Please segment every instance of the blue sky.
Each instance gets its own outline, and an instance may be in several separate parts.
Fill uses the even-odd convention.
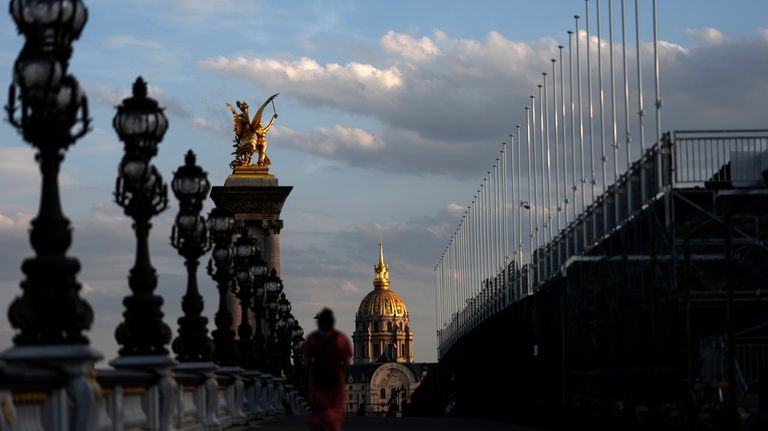
[[[246,99],[253,106],[277,91],[278,124],[269,138],[272,169],[283,185],[295,186],[284,208],[283,267],[286,291],[304,328],[312,329],[312,315],[325,304],[336,309],[339,326],[350,333],[357,304],[371,287],[379,237],[383,239],[395,290],[407,301],[413,324],[417,360],[435,360],[433,276],[431,271],[458,219],[507,133],[522,120],[522,109],[558,43],[564,43],[575,14],[584,15],[584,1],[390,1],[386,2],[326,1],[99,0],[87,2],[91,17],[74,51],[71,69],[88,93],[95,130],[69,150],[62,172],[63,205],[75,228],[72,252],[84,266],[78,278],[87,286],[84,295],[97,309],[92,341],[109,359],[116,354],[112,333],[119,320],[134,248],[130,223],[112,201],[111,193],[122,148],[110,126],[115,106],[127,95],[132,81],[140,74],[150,83],[150,93],[166,107],[171,123],[156,161],[167,181],[182,162],[187,147],[196,151],[213,184],[221,185],[228,174],[232,119],[224,104]],[[763,98],[768,88],[768,4],[764,0],[720,1],[659,1],[660,37],[666,44],[662,54],[662,87],[665,99],[665,128],[760,127],[768,116]],[[0,129],[0,303],[4,308],[19,291],[20,262],[32,253],[26,238],[27,224],[36,211],[39,181],[31,150],[6,122]],[[184,279],[182,261],[167,243],[175,205],[157,219],[152,235],[153,259],[159,273],[167,320],[172,325],[179,315]],[[0,61],[6,82],[10,82],[12,65],[22,43],[9,16],[0,16]],[[216,304],[214,284],[202,271],[199,275],[209,317]],[[643,1],[643,40],[649,40],[649,2]],[[11,328],[0,322],[0,347],[10,345]]]

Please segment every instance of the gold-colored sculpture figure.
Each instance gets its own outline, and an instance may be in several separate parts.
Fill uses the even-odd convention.
[[[242,166],[250,166],[252,157],[255,152],[258,156],[256,166],[266,167],[272,164],[266,153],[267,145],[266,134],[273,125],[278,116],[275,109],[273,100],[278,96],[279,93],[271,96],[262,104],[251,122],[249,114],[249,108],[246,102],[236,101],[236,105],[240,111],[239,114],[230,103],[226,103],[227,108],[232,111],[234,122],[234,129],[236,136],[235,142],[233,146],[236,150],[231,154],[235,155],[234,161],[230,162],[230,168],[234,168]],[[265,108],[271,101],[274,113],[270,121],[266,126],[262,126],[262,115]]]

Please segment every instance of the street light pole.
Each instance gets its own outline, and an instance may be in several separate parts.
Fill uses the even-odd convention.
[[[87,99],[74,76],[67,74],[73,41],[79,38],[87,20],[87,10],[81,0],[52,2],[49,6],[23,0],[14,0],[9,3],[10,11],[19,31],[26,38],[25,43],[14,65],[12,82],[9,88],[8,103],[5,107],[8,120],[37,151],[36,158],[40,166],[42,181],[40,204],[37,216],[31,223],[30,242],[37,256],[25,260],[22,266],[26,278],[21,284],[23,293],[12,302],[8,310],[10,324],[19,331],[14,338],[15,346],[50,345],[88,345],[88,338],[81,333],[91,327],[93,312],[89,304],[79,296],[81,286],[75,278],[81,267],[77,259],[65,255],[72,241],[70,222],[63,213],[60,201],[58,174],[65,150],[89,131],[90,123]],[[79,130],[73,133],[74,126],[79,126]]]
[[[196,164],[196,155],[190,149],[185,156],[185,164],[176,171],[171,184],[174,194],[179,201],[179,209],[171,235],[171,244],[184,258],[187,271],[187,288],[182,300],[182,308],[184,315],[178,319],[179,327],[179,336],[173,340],[172,347],[180,362],[209,362],[212,358],[213,342],[208,336],[207,318],[201,315],[205,304],[198,290],[197,271],[200,257],[210,249],[206,221],[200,214],[204,201],[207,197],[210,187],[206,172]]]
[[[210,235],[213,245],[213,251],[207,267],[208,274],[216,281],[219,294],[219,304],[215,319],[216,329],[212,331],[214,343],[214,360],[218,365],[230,367],[237,366],[239,362],[239,354],[235,340],[235,332],[231,329],[233,318],[228,306],[228,296],[233,284],[233,261],[232,238],[234,231],[234,218],[230,212],[222,208],[216,207],[209,213],[208,220]]]
[[[119,351],[120,357],[137,356],[168,356],[167,346],[171,338],[171,330],[163,320],[162,306],[163,298],[154,294],[157,284],[156,271],[151,263],[148,242],[152,218],[167,208],[167,189],[158,170],[149,162],[157,153],[157,146],[162,139],[169,124],[157,102],[147,96],[147,83],[140,77],[134,82],[132,96],[123,100],[113,121],[113,125],[118,135],[125,145],[125,154],[120,164],[114,195],[117,204],[123,208],[125,214],[134,220],[133,226],[137,241],[134,267],[130,270],[129,287],[132,293],[124,299],[125,311],[123,315],[125,319],[116,329],[116,340],[121,347]]]
[[[256,240],[249,235],[247,228],[243,228],[234,245],[235,259],[235,270],[238,288],[236,294],[240,302],[242,316],[238,331],[239,340],[238,345],[240,353],[240,365],[247,370],[257,370],[257,359],[253,349],[253,330],[249,321],[249,311],[252,307],[254,287],[258,287],[258,281],[266,274],[267,268],[256,247]]]

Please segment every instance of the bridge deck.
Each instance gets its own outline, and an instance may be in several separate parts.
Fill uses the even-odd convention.
[[[438,429],[442,431],[462,431],[467,430],[490,431],[532,431],[536,429],[518,426],[507,423],[475,418],[437,418],[415,417],[394,418],[380,417],[355,417],[347,417],[343,424],[343,429],[348,431],[361,430],[372,431],[397,430],[401,431],[416,430],[420,431]],[[279,430],[284,431],[307,430],[306,417],[288,416],[287,417],[271,418],[254,424],[242,430]]]

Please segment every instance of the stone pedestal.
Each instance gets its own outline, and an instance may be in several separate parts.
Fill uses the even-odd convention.
[[[226,179],[224,186],[213,186],[210,195],[216,206],[230,211],[238,222],[242,222],[252,236],[257,239],[259,249],[270,270],[275,268],[279,276],[281,275],[280,256],[280,232],[283,226],[283,222],[280,218],[281,211],[285,201],[292,190],[292,186],[279,186],[277,177],[269,173],[268,167],[247,166],[235,168],[233,173]],[[237,299],[231,294],[229,307],[233,317],[233,330],[239,326],[241,317]]]

